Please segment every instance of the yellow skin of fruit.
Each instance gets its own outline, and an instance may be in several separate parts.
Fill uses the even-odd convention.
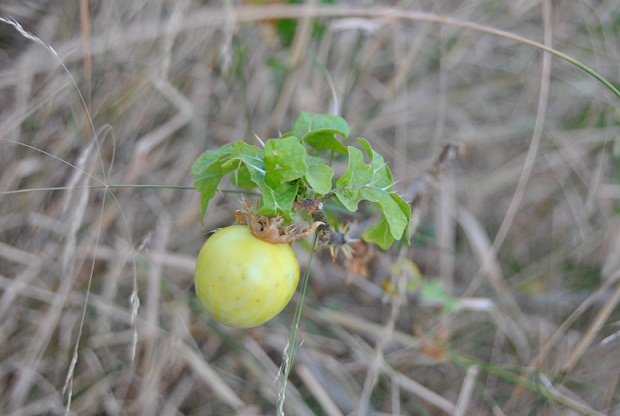
[[[259,239],[253,235],[246,225],[234,225],[222,229],[213,234],[204,244],[197,259],[195,278],[196,293],[201,304],[211,317],[225,325],[237,328],[250,328],[263,324],[281,312],[291,299],[298,284],[300,271],[297,259],[289,244],[272,244]]]

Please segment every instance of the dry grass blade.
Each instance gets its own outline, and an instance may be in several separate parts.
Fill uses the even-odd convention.
[[[546,389],[547,393],[551,395],[556,402],[563,404],[572,409],[584,415],[593,416],[602,416],[606,414],[598,411],[597,411],[581,401],[575,399],[564,394],[554,387],[550,381],[542,374],[539,374],[539,378],[541,379],[541,386]]]
[[[476,378],[480,370],[479,366],[472,366],[467,369],[466,377],[462,386],[460,394],[456,404],[456,408],[453,414],[455,416],[462,416],[467,414],[468,405],[470,401]]]
[[[384,332],[384,326],[367,320],[365,319],[341,312],[335,312],[327,310],[321,310],[319,315],[328,322],[332,322],[336,324],[357,332],[361,332],[374,338],[381,339]],[[392,334],[392,340],[401,343],[401,345],[408,347],[415,347],[419,341],[416,337],[403,333],[396,332]]]
[[[248,367],[255,372],[257,376],[261,378],[263,384],[261,388],[266,396],[267,395],[275,404],[277,396],[282,394],[281,387],[278,382],[281,376],[282,368],[277,366],[270,358],[261,346],[256,343],[253,339],[246,337],[243,342],[248,352],[255,361],[250,365],[248,362]],[[304,403],[302,396],[297,388],[293,385],[287,382],[281,383],[286,390],[286,396],[288,399],[282,404],[283,408],[278,410],[289,412],[293,411],[297,414],[309,416],[313,414],[312,410]]]
[[[203,382],[207,383],[220,398],[233,409],[238,410],[244,408],[244,403],[238,396],[214,369],[207,363],[202,355],[183,344],[176,344],[175,348],[180,357],[186,362]]]
[[[332,416],[342,416],[343,414],[331,398],[329,394],[306,365],[301,364],[296,369],[297,373],[300,377],[302,381],[309,389],[314,397],[319,403],[325,415]]]
[[[595,337],[599,336],[602,328],[605,324],[620,302],[620,284],[616,283],[616,288],[611,294],[609,300],[607,300],[603,306],[594,317],[586,330],[575,347],[574,348],[572,353],[563,364],[561,368],[561,373],[566,373],[572,370],[576,364],[578,360],[580,360],[585,351],[592,343]],[[612,280],[617,282],[620,277],[620,270]]]
[[[620,273],[616,273],[613,278],[607,280],[593,293],[577,306],[566,319],[549,338],[541,350],[533,360],[528,365],[529,368],[537,368],[543,364],[548,358],[557,345],[563,341],[567,331],[593,304],[606,295],[613,284],[615,284],[620,277]],[[510,409],[516,406],[523,392],[521,385],[529,374],[529,371],[521,377],[517,387],[513,392],[505,408]],[[560,365],[565,367],[565,362],[561,362]],[[583,343],[580,353],[583,354]],[[599,311],[599,315],[603,312]],[[575,355],[573,350],[573,357]]]
[[[507,334],[517,346],[520,353],[525,357],[529,348],[527,338],[525,331],[527,327],[527,319],[521,311],[510,289],[506,283],[493,246],[479,223],[468,211],[461,207],[458,212],[458,220],[470,244],[479,263],[480,276],[486,276],[489,282],[501,300],[500,307],[507,308],[509,312],[508,319],[517,322]],[[466,293],[477,290],[476,287],[479,284],[475,279],[468,288]]]
[[[453,414],[457,407],[451,402],[435,392],[432,391],[408,377],[402,374],[397,373],[393,373],[392,376],[404,390],[408,391],[419,397],[421,399],[441,410],[449,414]]]
[[[400,312],[400,308],[404,299],[407,280],[412,277],[407,275],[404,267],[403,270],[396,276],[392,275],[391,280],[395,282],[398,291],[396,296],[393,296],[390,300],[390,313],[383,332],[375,347],[375,354],[367,373],[357,410],[358,415],[366,414],[370,399],[371,394],[375,387],[379,377],[379,373],[384,357],[385,350],[387,346],[392,340],[394,329]],[[407,251],[403,250],[400,254],[398,261],[403,262]]]

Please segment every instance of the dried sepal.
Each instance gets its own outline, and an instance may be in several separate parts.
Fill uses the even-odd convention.
[[[310,227],[306,228],[293,225],[283,226],[283,217],[270,217],[256,213],[258,206],[257,202],[252,203],[242,196],[241,202],[242,206],[242,210],[237,210],[233,213],[237,224],[247,225],[254,236],[264,241],[274,244],[280,244],[285,243],[290,244],[298,240],[306,238],[312,235],[324,222],[314,222]]]
[[[352,230],[350,224],[338,224],[335,229],[330,232],[330,236],[329,247],[333,262],[341,251],[347,259],[351,259],[355,251],[351,245],[358,242],[361,241],[350,236]]]
[[[376,258],[377,254],[373,246],[363,241],[356,241],[349,247],[356,255],[346,258],[345,263],[347,270],[347,284],[351,284],[355,276],[359,276],[367,279],[369,272],[369,264]]]

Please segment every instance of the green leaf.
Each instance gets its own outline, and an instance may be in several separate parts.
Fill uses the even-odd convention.
[[[394,192],[393,191],[390,195],[398,205],[401,211],[406,217],[406,225],[401,238],[398,239],[404,238],[406,243],[406,244],[410,245],[411,235],[409,229],[411,221],[411,207],[408,202],[405,201],[401,196]]]
[[[224,175],[234,169],[234,166],[222,167],[222,161],[226,159],[231,153],[236,144],[234,143],[229,143],[217,149],[207,151],[201,154],[192,165],[191,170],[191,174],[194,178],[194,188],[201,193],[201,220],[203,219],[210,199],[215,195],[219,182]]]
[[[350,133],[350,128],[346,122],[342,117],[335,115],[330,115],[302,112],[295,124],[292,131],[286,134],[299,138],[303,142],[317,150],[331,150],[343,154],[347,154],[347,148],[337,139],[338,134],[346,138]]]
[[[291,219],[292,207],[297,191],[298,183],[294,182],[271,186],[266,183],[265,176],[265,167],[263,150],[241,141],[225,144],[217,149],[204,152],[192,165],[191,174],[195,177],[194,186],[201,194],[201,219],[203,219],[209,202],[214,195],[223,176],[232,171],[236,174],[233,178],[233,182],[244,187],[251,187],[258,186],[263,195],[259,212],[268,216],[282,215],[286,220]]]
[[[332,179],[334,175],[334,171],[331,167],[327,166],[322,158],[315,157],[307,155],[306,162],[308,166],[308,171],[306,174],[305,178],[308,184],[314,191],[318,195],[326,195],[332,188]]]
[[[260,190],[262,194],[258,213],[269,216],[282,215],[287,221],[292,219],[293,204],[297,191],[298,185],[297,181],[271,186],[266,181],[266,169],[263,157],[263,151],[244,142],[237,142],[237,146],[233,151],[229,159],[225,164],[235,164],[239,162],[243,163],[248,170],[250,176],[250,180],[255,183]]]
[[[384,216],[379,221],[367,227],[362,234],[362,239],[367,242],[377,244],[381,249],[386,250],[391,246],[394,241],[394,238],[391,233],[389,225]]]
[[[386,192],[380,189],[362,189],[361,192],[364,198],[369,201],[376,203],[381,211],[389,226],[392,236],[396,239],[401,239],[405,230],[409,224],[408,217],[396,200],[396,198],[401,199],[395,192]]]
[[[271,188],[264,182],[257,184],[262,193],[261,202],[259,208],[258,213],[268,216],[273,216],[280,215],[287,221],[291,221],[293,218],[293,203],[296,197],[299,185],[298,181],[283,184],[276,189]]]
[[[256,147],[248,144],[242,141],[234,142],[235,145],[230,153],[229,157],[222,162],[222,167],[227,168],[231,166],[234,169],[238,169],[242,166],[241,163],[243,163],[247,169],[249,174],[250,180],[258,185],[259,182],[264,182],[265,171],[265,167],[263,159],[263,151]]]
[[[311,147],[319,151],[328,150],[347,155],[347,148],[339,142],[335,135],[334,131],[324,130],[318,130],[307,134],[304,138],[303,141]]]
[[[344,175],[338,181],[336,186],[343,189],[337,193],[339,199],[347,209],[353,212],[357,210],[358,204],[362,199],[367,199],[364,191],[370,189],[381,191],[386,193],[390,191],[392,184],[392,174],[382,156],[372,150],[368,142],[363,139],[358,139],[360,143],[370,158],[370,164],[364,163],[364,154],[358,149],[349,145],[349,157],[348,168]]]
[[[411,212],[409,204],[405,201],[395,192],[391,192],[389,195],[396,205],[389,203],[387,205],[375,200],[382,212],[381,219],[376,223],[366,228],[362,234],[362,239],[367,242],[377,244],[384,250],[390,247],[394,240],[401,240],[403,237],[408,245],[410,242],[410,233],[408,232],[410,220]],[[403,234],[399,234],[401,229]]]
[[[361,146],[369,156],[371,159],[371,163],[374,185],[378,187],[385,188],[387,190],[391,189],[393,182],[392,174],[388,166],[383,157],[372,149],[370,143],[366,140],[360,137],[358,140]]]
[[[363,200],[375,203],[382,213],[381,220],[376,224],[368,228],[362,237],[367,241],[372,242],[383,248],[389,247],[395,239],[398,240],[405,237],[409,243],[409,235],[405,233],[408,228],[411,214],[409,205],[396,193],[391,191],[392,181],[392,175],[382,156],[373,150],[368,142],[363,139],[359,139],[360,144],[370,158],[370,163],[366,164],[362,150],[349,146],[349,162],[347,171],[338,181],[336,195],[345,208],[353,212],[357,210],[359,202]]]
[[[275,188],[284,183],[293,181],[303,177],[308,170],[306,159],[307,154],[305,146],[300,143],[296,137],[285,137],[277,139],[268,139],[264,146],[265,181],[270,187]]]
[[[344,175],[337,181],[336,185],[339,189],[336,193],[336,195],[345,208],[352,212],[357,211],[359,202],[365,197],[361,192],[364,187],[372,186],[372,166],[364,164],[364,157],[362,153],[359,149],[349,146],[349,155],[348,168]]]
[[[262,197],[259,208],[259,213],[270,216],[281,215],[287,220],[292,220],[293,205],[297,192],[299,181],[295,180],[281,184],[269,185],[266,181],[266,170],[263,150],[242,141],[225,144],[217,149],[204,152],[192,165],[191,173],[194,178],[194,186],[201,194],[201,219],[203,219],[209,202],[215,194],[222,177],[228,173],[234,171],[233,181],[237,186],[250,187],[257,186],[262,193]],[[305,165],[305,148],[295,140],[297,149],[302,148],[302,161]],[[295,174],[298,178],[306,173],[302,167],[302,173]],[[276,146],[269,145],[274,149],[280,149]]]
[[[236,186],[243,188],[250,189],[254,188],[258,185],[251,180],[249,169],[245,165],[241,165],[237,170],[233,172],[231,177],[232,183]]]

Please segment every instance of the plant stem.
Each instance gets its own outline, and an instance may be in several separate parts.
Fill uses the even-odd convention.
[[[315,234],[311,248],[309,260],[304,275],[300,294],[301,296],[299,304],[296,309],[293,329],[289,338],[288,345],[290,349],[287,354],[288,347],[284,350],[284,367],[282,384],[278,395],[277,416],[284,416],[283,408],[288,378],[292,369],[294,358],[298,348],[298,339],[299,325],[309,278],[310,267],[312,263],[313,256],[318,238],[318,233]]]
[[[55,187],[29,188],[6,191],[1,191],[0,195],[5,195],[18,194],[32,192],[38,192],[61,191],[73,189],[165,189],[188,190],[194,190],[194,186],[170,185],[138,184],[113,184],[109,185],[91,185],[87,186]],[[242,190],[226,190],[220,189],[217,191],[225,193],[259,195],[259,193]]]

